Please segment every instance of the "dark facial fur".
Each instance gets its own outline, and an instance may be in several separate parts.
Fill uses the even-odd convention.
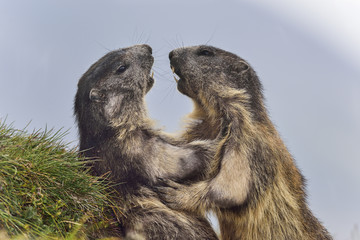
[[[246,61],[231,53],[220,49],[208,46],[196,46],[176,49],[169,54],[171,68],[180,78],[178,82],[178,90],[194,100],[195,108],[191,116],[197,120],[188,127],[182,138],[188,141],[196,139],[211,139],[224,129],[228,130],[227,136],[224,140],[221,155],[216,155],[213,161],[219,166],[210,169],[209,179],[189,185],[181,185],[167,180],[168,188],[159,189],[164,193],[163,197],[173,208],[202,213],[212,208],[217,214],[221,229],[222,239],[332,239],[327,231],[312,214],[307,205],[303,178],[269,118],[264,105],[261,84],[255,72]]]
[[[110,180],[116,183],[116,189],[122,201],[124,217],[121,221],[122,236],[126,236],[130,239],[190,239],[218,239],[207,220],[199,215],[188,215],[184,212],[171,210],[159,200],[157,194],[152,190],[160,178],[182,179],[184,181],[193,181],[205,176],[198,171],[207,167],[210,157],[213,153],[212,142],[183,143],[164,136],[158,131],[154,130],[146,110],[144,96],[151,88],[154,81],[150,74],[153,62],[152,51],[148,45],[137,45],[132,47],[120,49],[107,54],[90,67],[79,81],[77,93],[75,99],[75,113],[78,123],[80,139],[80,149],[86,157],[97,159],[91,165],[93,174],[100,176],[108,173]]]
[[[177,87],[179,91],[200,103],[199,96],[199,89],[211,88],[215,83],[217,87],[222,86],[238,89],[245,89],[247,93],[252,93],[250,96],[250,109],[256,118],[261,119],[265,111],[263,104],[262,86],[256,75],[255,71],[250,66],[247,62],[234,54],[211,46],[199,46],[183,49],[178,49],[170,52],[169,56],[171,66],[176,74],[180,77]]]
[[[131,101],[137,101],[141,106],[145,94],[150,90],[153,85],[154,81],[150,74],[151,68],[154,60],[151,54],[151,48],[145,45],[135,47],[116,50],[107,54],[89,68],[79,81],[78,86],[78,90],[75,100],[75,110],[77,121],[83,123],[79,126],[80,134],[88,133],[88,136],[80,136],[82,140],[81,143],[85,143],[92,140],[85,138],[97,136],[110,127],[114,120],[118,121],[128,116],[128,114],[123,114],[128,110],[127,103]],[[90,148],[94,146],[88,145],[79,147],[82,149]]]

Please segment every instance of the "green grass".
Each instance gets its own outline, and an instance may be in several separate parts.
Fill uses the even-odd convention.
[[[17,240],[16,236],[23,236],[19,239],[85,239],[85,236],[95,229],[106,227],[111,221],[106,213],[110,206],[119,213],[118,209],[110,202],[111,189],[108,184],[99,178],[90,175],[84,164],[84,159],[80,159],[76,149],[63,142],[64,134],[60,131],[54,132],[53,130],[35,131],[29,134],[24,130],[16,130],[0,121],[0,228],[3,234]]]

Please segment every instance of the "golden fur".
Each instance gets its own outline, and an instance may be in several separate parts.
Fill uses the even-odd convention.
[[[188,96],[194,101],[195,106],[194,111],[191,115],[195,120],[187,129],[182,138],[189,142],[199,139],[213,139],[220,131],[227,131],[227,136],[220,145],[221,149],[217,154],[212,163],[210,171],[206,180],[187,185],[180,184],[169,180],[165,181],[165,186],[159,189],[162,194],[162,199],[175,209],[182,209],[193,213],[204,214],[209,210],[215,211],[219,221],[222,239],[243,239],[252,240],[275,239],[280,240],[293,239],[332,239],[328,232],[312,214],[307,205],[306,199],[304,179],[296,166],[292,157],[283,143],[268,116],[263,101],[261,84],[252,68],[244,60],[233,54],[220,49],[208,46],[198,46],[176,49],[170,53],[170,62],[175,72],[180,78],[178,85],[179,91]]]

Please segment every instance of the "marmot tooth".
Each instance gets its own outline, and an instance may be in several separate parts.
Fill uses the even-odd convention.
[[[176,81],[177,84],[179,80],[175,77],[177,76],[173,76],[175,81]]]
[[[155,77],[154,76],[154,71],[152,71],[151,78]]]
[[[175,73],[175,68],[172,66],[171,65],[172,72]]]

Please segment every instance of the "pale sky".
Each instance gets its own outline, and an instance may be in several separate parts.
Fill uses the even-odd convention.
[[[146,43],[152,46],[155,59],[155,86],[148,94],[147,101],[150,117],[157,120],[169,133],[181,129],[181,119],[193,109],[190,100],[178,93],[169,67],[168,52],[175,48],[207,43],[234,53],[247,60],[257,72],[263,84],[266,102],[271,118],[307,180],[309,206],[337,240],[350,240],[355,224],[360,224],[360,143],[360,4],[358,0],[298,0],[294,1],[276,0],[267,1],[263,0],[223,1],[205,0],[191,1],[159,0],[155,1],[135,0],[126,2],[113,0],[103,1],[80,0],[76,1],[35,0],[31,1],[0,0],[0,118],[7,118],[7,123],[14,122],[14,127],[23,128],[31,121],[29,129],[50,127],[70,129],[66,141],[77,141],[77,131],[73,115],[73,100],[79,78],[92,64],[108,51],[141,43]]]

